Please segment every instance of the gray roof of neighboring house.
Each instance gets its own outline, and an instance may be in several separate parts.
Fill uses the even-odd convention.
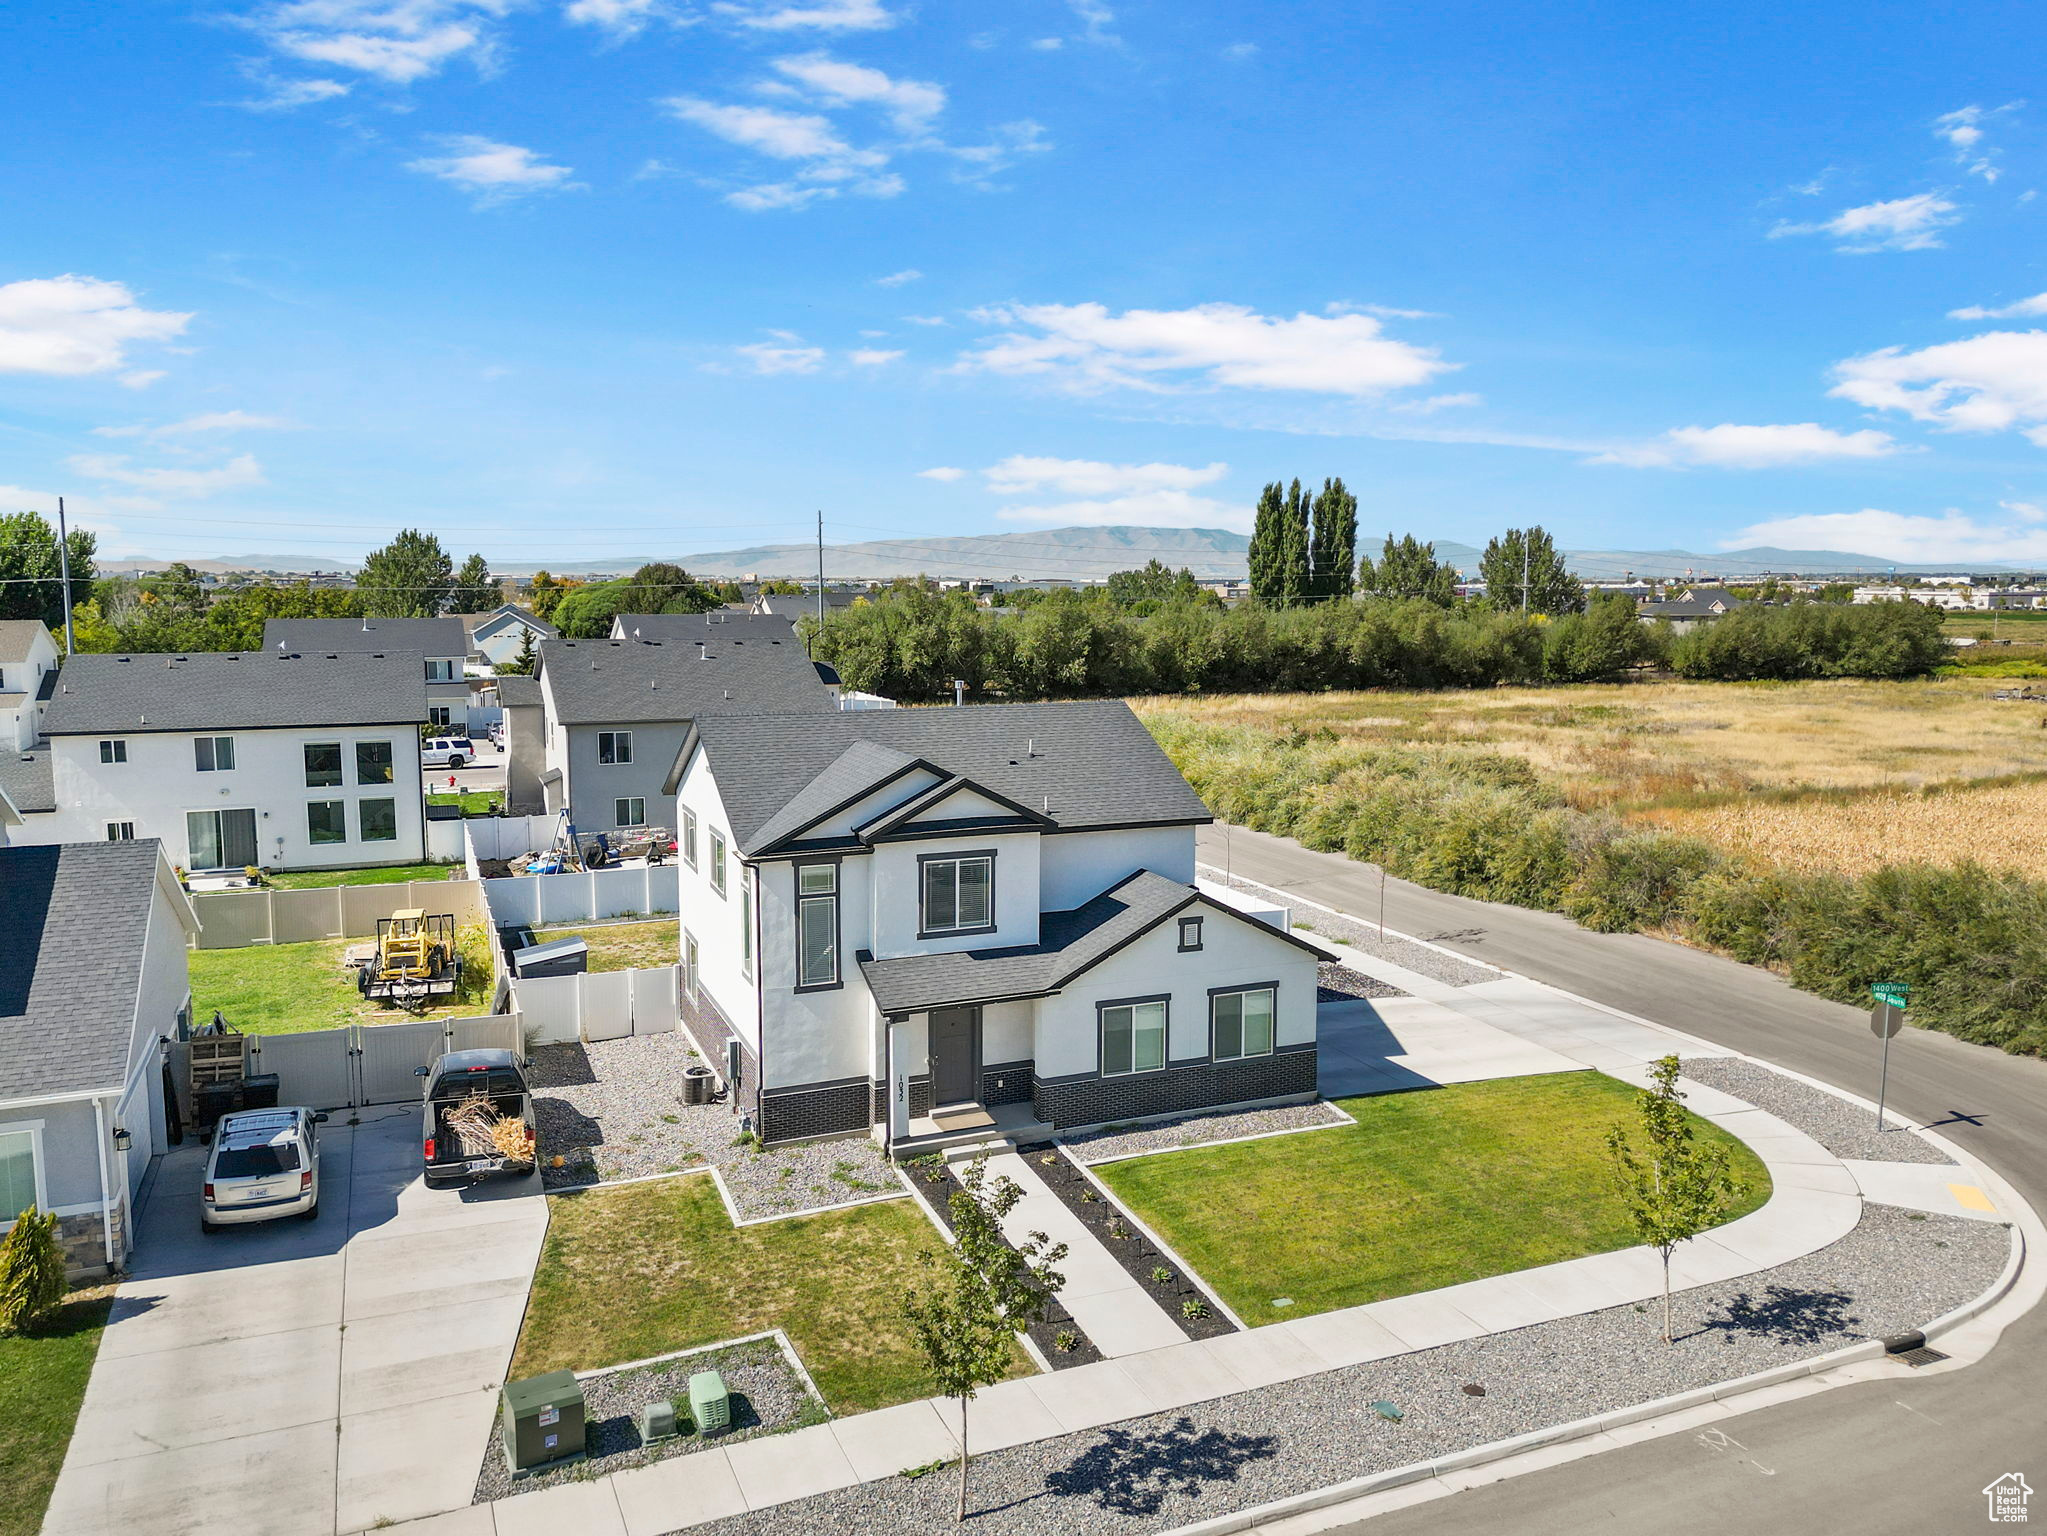
[[[265,650],[341,652],[345,653],[411,651],[426,657],[466,657],[471,648],[468,635],[459,616],[423,619],[372,618],[268,619],[263,627]]]
[[[699,741],[711,760],[732,832],[742,852],[754,853],[894,777],[906,761],[927,764],[942,777],[960,776],[1048,817],[1061,830],[1209,822],[1212,815],[1128,706],[1117,700],[844,712],[804,719],[735,714],[698,721],[683,754]],[[787,814],[800,803],[808,814]]]
[[[9,958],[0,968],[0,1101],[120,1087],[125,1079],[160,854],[156,839],[117,842],[60,844],[0,849],[0,952]]]
[[[29,750],[10,750],[0,754],[0,788],[17,810],[23,813],[54,811],[55,805],[49,748],[43,747]]]
[[[459,616],[466,630],[473,635],[485,635],[494,633],[508,625],[516,623],[532,629],[547,638],[557,637],[558,632],[554,626],[521,606],[508,604],[487,613]]]
[[[756,631],[785,637],[793,631],[793,619],[772,615],[722,609],[696,614],[618,614],[614,622],[620,638],[663,642],[709,640],[721,635],[746,636]]]
[[[424,722],[428,713],[420,653],[311,654],[266,652],[171,654],[82,654],[67,660],[42,725],[46,735],[377,725]]]
[[[1748,605],[1741,599],[1729,596],[1716,596],[1702,599],[1675,600],[1642,604],[1639,611],[1641,615],[1653,618],[1697,618],[1712,617]]]
[[[532,676],[520,674],[501,674],[496,679],[496,687],[501,705],[506,708],[537,707],[541,705],[542,699],[538,679]]]
[[[779,594],[761,597],[756,600],[758,607],[767,611],[760,616],[775,616],[792,622],[806,613],[815,615],[818,604],[817,593],[802,594]],[[850,608],[857,598],[867,594],[841,591],[827,591],[824,595],[824,608],[828,612]]]
[[[1039,943],[1032,945],[859,961],[878,1009],[889,1014],[920,1012],[931,1008],[1042,996],[1059,990],[1084,972],[1191,905],[1204,900],[1194,888],[1142,869],[1077,909],[1041,914]],[[1265,929],[1273,937],[1326,958],[1322,949],[1220,904],[1207,903],[1207,909]]]
[[[729,634],[717,630],[703,643],[624,640],[553,640],[540,643],[538,673],[545,681],[556,720],[565,725],[664,723],[739,711],[764,714],[837,714],[835,701],[798,640],[783,625],[776,634],[751,627]]]
[[[0,620],[0,663],[27,660],[32,645],[37,636],[46,630],[42,621],[31,619]]]

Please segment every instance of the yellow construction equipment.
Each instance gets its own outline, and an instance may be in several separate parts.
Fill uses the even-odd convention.
[[[375,954],[358,972],[358,987],[365,998],[388,1000],[413,1011],[428,1005],[433,997],[450,995],[457,989],[462,963],[458,950],[455,917],[451,914],[426,914],[423,909],[401,909],[378,922]]]

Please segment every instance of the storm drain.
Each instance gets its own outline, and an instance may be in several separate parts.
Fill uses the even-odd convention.
[[[1933,1364],[1951,1358],[1946,1354],[1927,1345],[1923,1332],[1916,1330],[1883,1340],[1887,1356],[1915,1368]]]

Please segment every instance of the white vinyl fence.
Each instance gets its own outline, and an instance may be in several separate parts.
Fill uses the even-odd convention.
[[[527,1040],[534,1045],[603,1040],[673,1031],[679,1027],[679,965],[556,977],[514,978],[511,991],[525,1024]]]
[[[374,936],[378,921],[401,909],[419,908],[431,913],[453,913],[459,927],[486,921],[489,915],[480,881],[458,879],[297,889],[266,889],[194,894],[191,901],[202,928],[191,945],[204,950]]]
[[[497,879],[480,882],[493,924],[515,923],[538,927],[642,915],[673,915],[679,908],[679,868],[671,864]]]
[[[401,1024],[348,1026],[295,1033],[246,1036],[245,1063],[249,1074],[276,1073],[280,1078],[278,1103],[331,1110],[416,1101],[423,1089],[416,1068],[430,1065],[447,1051],[478,1048],[506,1049],[525,1054],[525,1025],[517,1013],[484,1017],[415,1021]],[[174,1054],[189,1049],[180,1042],[173,1045]]]
[[[560,820],[559,814],[528,816],[481,817],[466,819],[463,824],[471,856],[475,859],[508,859],[525,852],[542,850],[552,845]]]

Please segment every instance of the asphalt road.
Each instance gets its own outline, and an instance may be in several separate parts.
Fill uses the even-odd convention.
[[[2039,1493],[2038,1520],[2047,1524],[2047,1305],[2009,1327],[1988,1358],[1967,1369],[1849,1386],[1726,1421],[1716,1433],[1674,1435],[1438,1499],[1349,1527],[1374,1536],[1509,1530],[1520,1536],[1614,1531],[1819,1536],[1934,1536],[1987,1528],[1982,1488],[2003,1473],[2020,1471]],[[1386,925],[1874,1098],[1879,1054],[1865,1012],[1800,993],[1767,972],[1644,936],[1593,934],[1555,915],[1467,900],[1389,879],[1384,884]],[[1892,1043],[1890,1102],[1992,1165],[2039,1210],[2047,1210],[2047,1064],[1909,1028]],[[1367,919],[1379,916],[1378,869],[1243,829],[1206,828],[1199,841],[1204,861]]]

